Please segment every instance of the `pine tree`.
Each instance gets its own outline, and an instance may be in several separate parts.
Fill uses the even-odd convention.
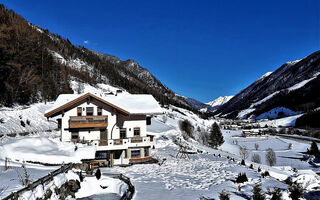
[[[289,187],[290,194],[289,197],[293,200],[299,200],[301,196],[302,197],[303,195],[303,189],[300,184],[294,183]]]
[[[282,200],[282,198],[281,189],[279,188],[274,188],[274,191],[272,192],[272,196],[270,200]]]
[[[220,128],[216,122],[213,124],[212,125],[211,130],[210,132],[208,144],[212,147],[216,148],[217,147],[223,144],[224,143],[224,139],[222,134]]]
[[[320,153],[316,142],[314,140],[311,144],[310,150],[310,154],[314,155],[314,156],[318,157]]]
[[[263,192],[260,184],[256,184],[253,188],[252,192],[253,194],[252,199],[255,200],[265,200],[265,194]]]

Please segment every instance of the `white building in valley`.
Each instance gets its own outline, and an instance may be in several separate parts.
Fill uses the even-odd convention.
[[[151,148],[155,145],[155,141],[154,136],[147,134],[147,125],[151,125],[151,118],[153,115],[162,114],[163,112],[157,101],[150,95],[133,95],[129,94],[107,95],[96,95],[89,93],[84,94],[61,94],[57,99],[52,109],[45,113],[45,117],[50,118],[57,117],[58,123],[61,130],[61,140],[67,142],[78,142],[87,143],[96,146],[96,159],[108,161],[115,165],[123,165],[138,162],[146,161],[151,159],[150,152]]]

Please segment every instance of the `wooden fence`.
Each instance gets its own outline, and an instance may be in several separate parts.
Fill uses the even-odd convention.
[[[70,163],[66,165],[63,165],[58,169],[41,178],[37,180],[25,187],[17,191],[12,193],[3,199],[4,200],[17,200],[20,195],[24,192],[29,191],[27,190],[32,190],[38,186],[40,184],[44,186],[44,184],[48,182],[53,180],[53,177],[61,173],[64,173],[73,168],[73,165],[74,164]]]

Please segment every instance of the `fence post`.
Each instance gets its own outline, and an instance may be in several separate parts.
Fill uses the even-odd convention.
[[[18,196],[17,192],[14,192],[13,194],[14,200],[18,200]]]

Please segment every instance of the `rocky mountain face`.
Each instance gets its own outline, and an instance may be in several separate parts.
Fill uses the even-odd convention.
[[[320,88],[320,51],[318,51],[300,60],[285,63],[274,72],[264,75],[249,86],[241,91],[225,104],[221,106],[215,114],[217,114],[231,118],[235,118],[239,116],[239,112],[247,109],[245,118],[252,116],[257,116],[270,110],[277,107],[283,107],[291,109],[293,111],[309,112],[320,107],[320,92],[318,92]]]
[[[62,93],[73,93],[70,84],[71,80],[90,84],[94,86],[99,83],[105,83],[122,88],[131,93],[147,93],[151,94],[162,104],[169,104],[193,110],[193,107],[189,105],[185,99],[176,94],[163,84],[146,69],[142,67],[136,62],[132,60],[123,61],[116,57],[109,55],[93,51],[81,46],[75,46],[68,40],[32,24],[28,22],[22,17],[11,10],[6,9],[5,6],[0,4],[0,53],[1,57],[0,64],[0,105],[9,106],[16,104],[25,104],[34,103],[40,101],[50,101],[55,100],[58,95]]]

